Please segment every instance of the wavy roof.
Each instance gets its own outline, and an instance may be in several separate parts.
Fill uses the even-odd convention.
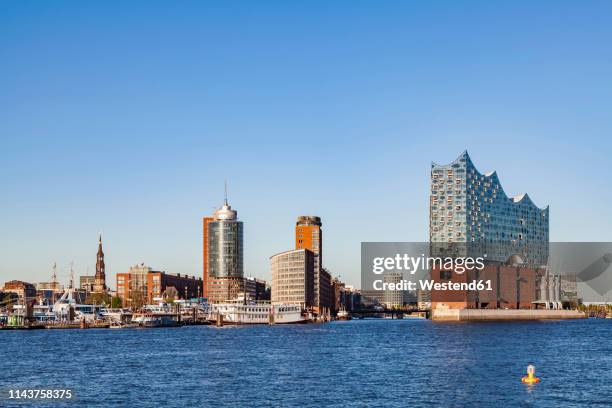
[[[459,155],[459,157],[452,162],[448,164],[444,165],[440,165],[432,161],[432,167],[445,167],[443,168],[451,167],[455,164],[459,164],[461,159],[465,159],[466,164],[470,164],[474,169],[479,176],[483,176],[487,179],[497,183],[501,192],[501,194],[513,203],[517,204],[521,204],[530,205],[536,208],[541,211],[546,211],[550,208],[548,205],[543,208],[537,206],[531,199],[527,193],[523,193],[510,197],[506,194],[500,181],[497,175],[496,171],[489,172],[484,174],[479,172],[478,170],[471,160],[471,159],[466,149],[464,152]]]

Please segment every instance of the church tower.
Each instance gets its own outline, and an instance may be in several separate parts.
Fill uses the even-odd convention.
[[[102,248],[102,244],[101,233],[99,239],[99,243],[97,255],[96,269],[93,290],[94,293],[105,293],[107,289],[105,281],[105,272],[104,253]]]

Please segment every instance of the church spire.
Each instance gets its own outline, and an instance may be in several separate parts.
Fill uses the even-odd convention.
[[[97,257],[96,264],[96,269],[94,281],[94,289],[93,287],[95,293],[105,293],[107,288],[105,282],[105,269],[104,254],[102,246],[102,238],[100,232],[99,236]]]

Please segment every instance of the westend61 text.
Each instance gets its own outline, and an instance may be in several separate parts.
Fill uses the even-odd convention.
[[[485,290],[492,291],[491,280],[474,280],[470,282],[436,282],[433,280],[419,280],[419,289],[429,291],[433,290],[442,291],[446,290],[450,291],[457,290],[481,291]],[[382,280],[375,280],[373,283],[374,290],[385,291],[383,290],[396,291],[412,291],[417,290],[417,283],[412,281],[404,280],[397,282],[385,282]]]

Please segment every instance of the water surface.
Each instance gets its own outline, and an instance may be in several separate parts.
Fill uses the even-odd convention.
[[[175,328],[108,330],[99,329],[71,330],[0,331],[0,406],[26,406],[22,403],[6,400],[8,388],[70,388],[76,397],[70,402],[27,402],[28,406],[138,407],[243,406],[313,407],[328,406],[359,407],[383,406],[402,407],[492,407],[607,407],[612,406],[612,320],[596,319],[573,321],[495,323],[435,323],[430,321],[373,319],[325,324],[227,327],[220,328],[203,326]],[[534,364],[543,382],[531,387],[519,382],[528,364]]]

